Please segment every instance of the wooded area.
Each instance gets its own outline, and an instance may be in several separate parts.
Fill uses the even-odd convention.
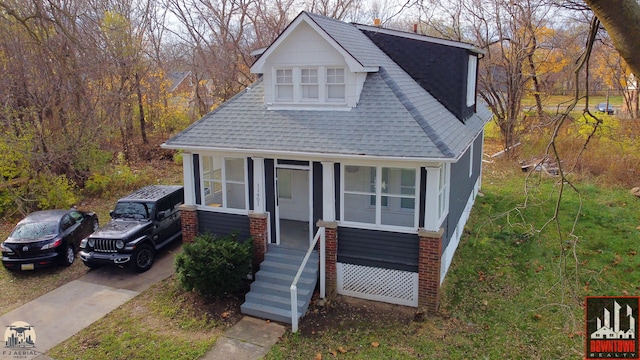
[[[639,118],[636,85],[627,62],[633,66],[638,56],[623,50],[636,43],[624,35],[640,33],[626,28],[617,29],[610,39],[587,5],[581,1],[423,0],[392,2],[353,0],[55,0],[0,0],[0,101],[0,120],[5,128],[0,143],[0,212],[59,206],[71,206],[76,188],[101,188],[109,173],[125,171],[130,163],[164,156],[158,145],[256,80],[248,70],[254,60],[253,51],[268,45],[302,9],[342,20],[370,24],[378,17],[384,27],[411,31],[416,23],[418,33],[473,43],[486,52],[479,68],[479,96],[491,107],[506,149],[518,142],[521,136],[546,123],[558,106],[550,100],[555,95],[616,95],[622,98],[623,117]],[[615,17],[638,16],[640,6],[635,0],[609,1],[585,1],[597,11],[607,29],[620,23]],[[533,105],[523,106],[523,99],[534,99]],[[586,98],[586,111],[596,106]],[[576,72],[579,62],[587,63]],[[625,8],[611,9],[614,3]]]

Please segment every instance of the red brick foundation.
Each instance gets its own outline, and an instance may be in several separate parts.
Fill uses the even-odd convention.
[[[183,242],[189,243],[194,241],[194,239],[199,233],[199,226],[197,214],[197,207],[194,205],[181,205],[179,208],[181,216],[182,236]]]
[[[251,213],[250,211],[249,215],[250,233],[253,240],[253,269],[254,273],[259,270],[259,266],[264,260],[266,251],[268,236],[268,217],[266,213]]]
[[[418,233],[419,241],[419,282],[418,305],[427,312],[434,313],[438,310],[440,293],[440,276],[443,228],[437,232],[433,232],[419,229]]]
[[[316,226],[325,228],[325,289],[327,298],[334,298],[337,294],[337,241],[338,243],[337,234],[337,222],[330,222],[318,221]]]

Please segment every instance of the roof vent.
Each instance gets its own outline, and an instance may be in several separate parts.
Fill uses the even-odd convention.
[[[378,26],[378,28],[381,24],[381,19],[379,18],[375,18],[374,21],[374,26]]]

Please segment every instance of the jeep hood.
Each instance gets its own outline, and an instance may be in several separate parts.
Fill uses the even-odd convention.
[[[114,239],[122,239],[126,241],[132,236],[143,231],[146,228],[150,227],[153,223],[149,220],[141,220],[119,219],[115,219],[101,227],[90,236],[91,238]]]

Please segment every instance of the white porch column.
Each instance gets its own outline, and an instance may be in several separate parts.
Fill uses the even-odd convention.
[[[195,205],[195,184],[194,173],[193,154],[186,152],[182,154],[184,187],[184,205]]]
[[[253,203],[254,209],[252,210],[256,213],[262,214],[266,212],[265,185],[265,175],[264,158],[256,157],[252,157],[253,163]]]
[[[426,166],[427,173],[425,195],[425,209],[424,230],[434,232],[439,231],[440,226],[438,209],[439,205],[439,180],[441,168],[438,167]]]
[[[335,212],[335,181],[334,162],[322,162],[323,195],[323,216],[322,220],[326,222],[331,222],[336,220]]]

